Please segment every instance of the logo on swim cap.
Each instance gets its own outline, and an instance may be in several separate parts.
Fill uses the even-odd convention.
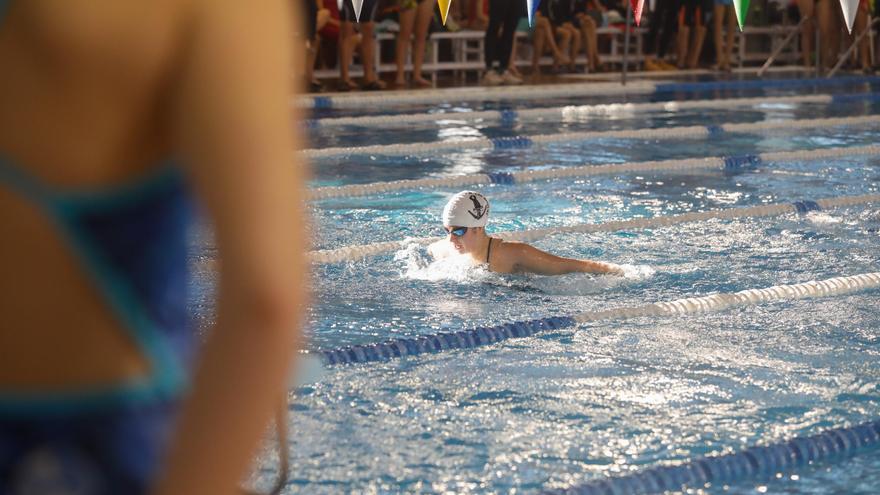
[[[480,193],[472,191],[462,191],[453,196],[447,203],[444,208],[442,216],[444,226],[469,227],[483,227],[487,224],[489,211],[490,209],[488,200]]]
[[[473,202],[474,206],[474,210],[468,210],[468,212],[474,219],[478,220],[482,218],[488,211],[488,204],[484,207],[477,198],[476,194],[470,194],[469,199]]]

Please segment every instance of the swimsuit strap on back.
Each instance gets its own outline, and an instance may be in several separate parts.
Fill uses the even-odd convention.
[[[490,237],[489,240],[489,244],[487,250],[486,264],[490,262],[490,256],[493,238]]]

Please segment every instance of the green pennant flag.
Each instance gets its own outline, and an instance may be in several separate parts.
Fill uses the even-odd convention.
[[[741,31],[742,31],[748,11],[749,5],[749,0],[733,0],[733,3],[736,14],[738,24]]]

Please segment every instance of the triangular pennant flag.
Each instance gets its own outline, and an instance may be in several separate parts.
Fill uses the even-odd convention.
[[[338,10],[341,14],[343,7],[344,0],[337,0],[337,4]]]
[[[849,34],[852,34],[852,29],[859,5],[860,1],[858,0],[840,0],[840,4],[843,12],[844,19],[848,29]]]
[[[631,0],[631,4],[634,16],[636,26],[640,26],[640,20],[642,13],[644,5],[644,0]]]
[[[354,8],[355,12],[355,16],[358,23],[359,22],[359,18],[361,14],[363,4],[363,0],[352,0],[352,4]]]
[[[451,3],[452,0],[437,0],[440,11],[442,23],[445,27],[446,23],[448,14]]]
[[[737,19],[738,24],[741,31],[742,31],[744,24],[745,19],[748,12],[749,4],[749,0],[733,0],[733,3]]]
[[[530,27],[534,27],[534,20],[536,12],[540,5],[540,0],[527,0],[527,10],[529,25]]]

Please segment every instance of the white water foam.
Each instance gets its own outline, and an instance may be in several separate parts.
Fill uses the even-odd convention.
[[[648,265],[632,265],[628,264],[618,265],[624,272],[623,276],[615,275],[601,275],[577,273],[555,276],[545,276],[530,274],[507,275],[490,272],[485,265],[474,265],[467,256],[455,256],[438,260],[433,259],[424,246],[414,243],[395,253],[395,261],[402,262],[401,276],[406,279],[430,281],[446,280],[461,283],[487,283],[519,289],[535,289],[551,295],[584,295],[593,294],[609,288],[650,278],[655,274],[655,270]]]

